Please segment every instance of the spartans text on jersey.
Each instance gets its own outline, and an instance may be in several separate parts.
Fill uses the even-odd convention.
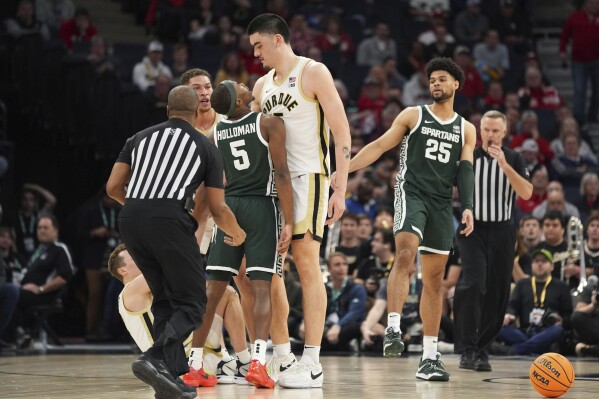
[[[451,141],[455,143],[459,143],[461,138],[461,134],[452,133],[440,130],[434,129],[435,128],[422,127],[421,129],[421,133],[426,135],[445,140]]]

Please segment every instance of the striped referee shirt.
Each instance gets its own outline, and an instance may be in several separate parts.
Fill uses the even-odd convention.
[[[180,119],[173,118],[161,124],[156,125],[139,132],[128,139],[117,160],[131,165],[131,175],[127,190],[126,198],[147,200],[156,199],[165,199],[182,200],[186,198],[192,198],[199,185],[204,181],[206,187],[223,188],[223,165],[222,158],[216,147],[203,135],[199,133],[188,123]]]
[[[482,147],[477,147],[474,152],[474,172],[475,176],[474,199],[474,217],[475,221],[489,222],[500,222],[512,220],[512,210],[516,195],[514,190],[507,177],[499,166],[496,160],[491,157],[484,151]],[[505,158],[508,163],[515,171],[528,180],[530,179],[525,162],[520,153],[502,146]]]

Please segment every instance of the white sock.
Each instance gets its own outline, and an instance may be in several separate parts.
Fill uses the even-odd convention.
[[[205,346],[212,348],[218,348],[221,344],[223,320],[219,315],[214,315],[214,319],[207,337],[205,342]]]
[[[247,348],[244,350],[236,353],[236,355],[238,359],[242,364],[246,364],[250,362],[251,360],[251,356]]]
[[[195,347],[193,347],[190,354],[189,361],[189,367],[193,367],[196,371],[203,367],[202,366],[203,354],[203,347],[199,348]]]
[[[223,356],[222,360],[225,362],[227,362],[231,360],[233,358],[228,351],[228,350],[225,346],[221,346],[221,352]]]
[[[319,360],[320,346],[306,346],[305,344],[302,357],[300,361],[301,363],[310,364],[319,364]]]
[[[434,336],[423,336],[423,353],[422,358],[426,359],[437,360],[437,349],[438,337]]]
[[[388,327],[392,327],[395,333],[396,332],[400,332],[401,334],[400,326],[400,322],[401,314],[400,314],[396,312],[391,312],[389,313],[388,314],[388,321],[387,323]]]
[[[289,355],[291,353],[291,349],[290,342],[287,342],[287,343],[275,345],[273,347],[273,353],[275,357],[280,357]]]
[[[254,344],[252,357],[250,358],[253,360],[258,360],[262,366],[266,364],[266,351],[267,345],[266,341],[258,339],[257,339]]]

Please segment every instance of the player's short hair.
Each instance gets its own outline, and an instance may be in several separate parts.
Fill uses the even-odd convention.
[[[426,66],[426,73],[427,79],[430,79],[431,74],[436,71],[440,70],[448,72],[455,80],[459,82],[458,91],[462,88],[463,83],[465,79],[464,73],[460,66],[457,65],[452,59],[444,57],[435,57],[428,62]]]
[[[108,269],[111,275],[119,280],[123,283],[123,278],[117,270],[125,266],[122,256],[118,256],[122,253],[121,252],[125,251],[126,247],[124,243],[121,243],[113,250],[109,257],[108,264]]]
[[[255,33],[266,34],[279,34],[284,38],[285,43],[289,43],[290,37],[290,30],[285,20],[281,17],[275,14],[269,13],[265,13],[257,16],[250,22],[247,28],[247,34],[251,35]]]
[[[210,73],[203,69],[198,68],[194,68],[184,72],[181,77],[180,80],[181,85],[189,85],[190,81],[193,77],[200,76],[206,76],[212,83],[212,78],[210,74]]]
[[[220,82],[214,89],[211,96],[210,101],[212,107],[218,114],[225,115],[228,113],[231,106],[231,95],[229,91],[225,85]]]
[[[506,115],[496,110],[490,110],[486,112],[485,113],[481,119],[487,118],[494,119],[501,119],[507,127],[507,120]]]

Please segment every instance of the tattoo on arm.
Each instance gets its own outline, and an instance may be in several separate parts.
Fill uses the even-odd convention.
[[[350,160],[350,151],[349,147],[345,146],[343,147],[343,151],[345,159]]]

